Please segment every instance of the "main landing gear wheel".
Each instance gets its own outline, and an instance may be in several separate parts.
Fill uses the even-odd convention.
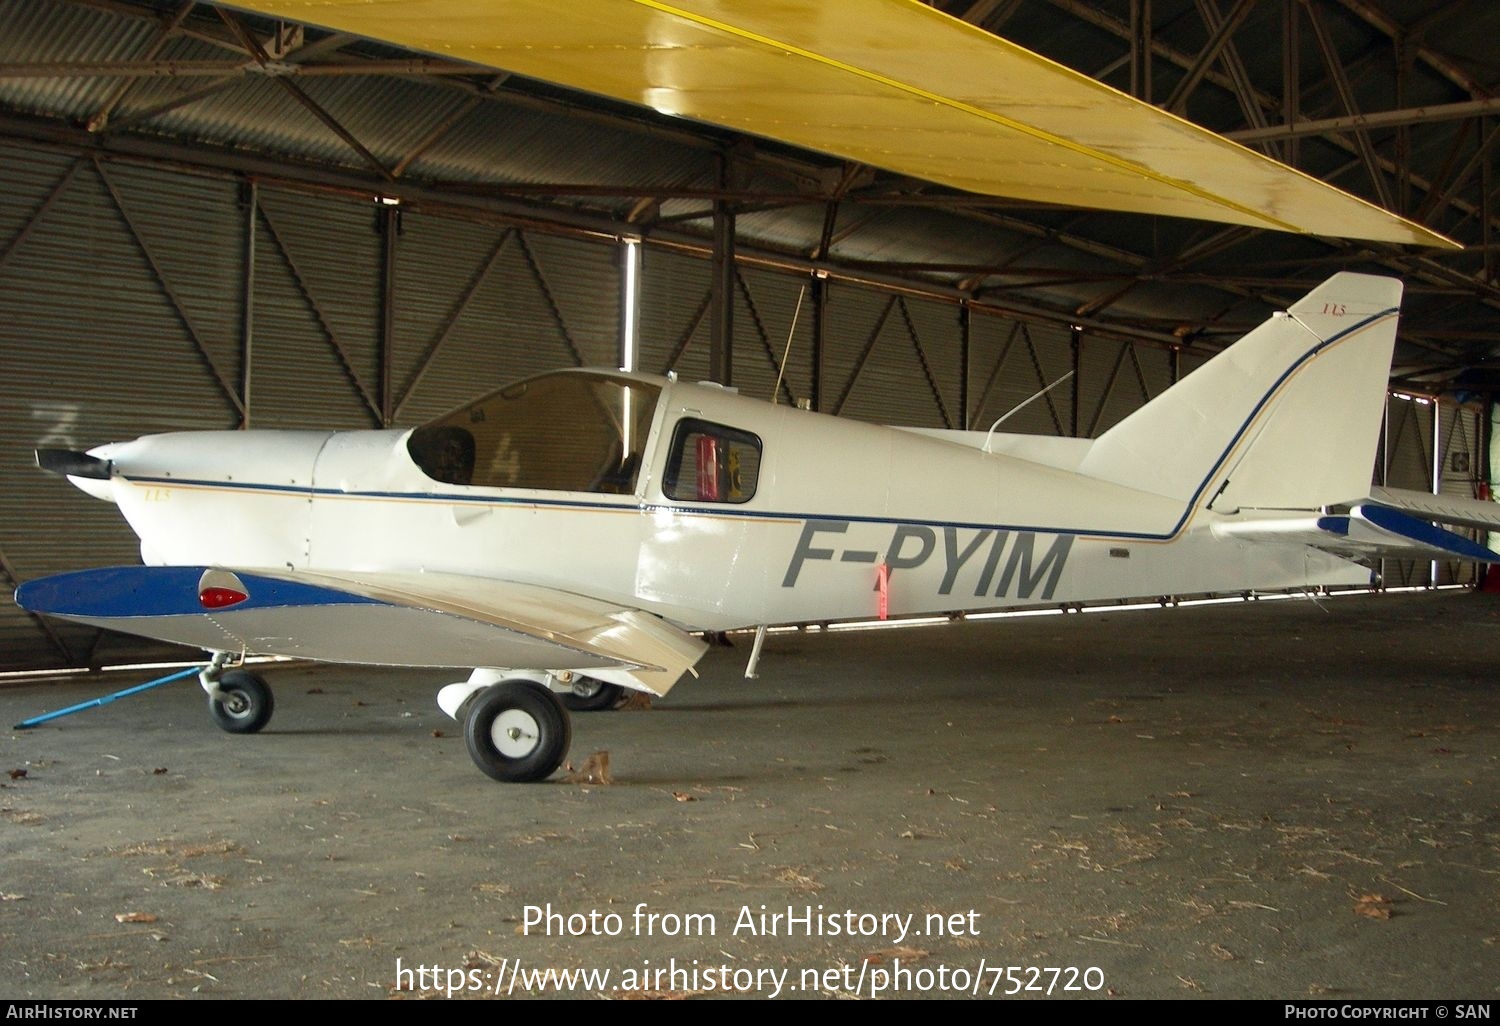
[[[560,697],[564,705],[570,710],[577,712],[587,712],[613,709],[620,701],[626,690],[621,686],[584,676],[576,676],[569,691],[561,693]]]
[[[262,677],[249,671],[237,670],[224,673],[218,682],[219,695],[209,695],[209,709],[211,717],[219,727],[230,733],[245,734],[258,732],[269,722],[274,710],[274,701],[270,687]]]
[[[485,774],[496,780],[507,782],[530,782],[542,780],[551,775],[563,762],[571,742],[571,726],[566,710],[549,689],[530,681],[512,680],[493,685],[465,703],[465,740],[472,759]]]

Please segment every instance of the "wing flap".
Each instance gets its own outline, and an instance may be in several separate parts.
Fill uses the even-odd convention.
[[[371,665],[512,668],[576,670],[663,695],[707,650],[699,639],[639,610],[538,586],[444,574],[338,574],[186,567],[119,567],[65,574],[29,582],[17,590],[16,603],[31,611],[210,650],[229,650]]]

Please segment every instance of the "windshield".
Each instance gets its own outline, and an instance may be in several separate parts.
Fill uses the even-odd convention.
[[[657,386],[604,374],[554,373],[512,384],[415,430],[408,441],[409,454],[426,476],[446,484],[621,494],[633,493],[659,391]]]

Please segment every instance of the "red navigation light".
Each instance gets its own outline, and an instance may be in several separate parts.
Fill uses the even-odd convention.
[[[201,590],[199,596],[201,604],[207,609],[220,609],[235,605],[245,601],[248,597],[248,593],[225,587],[208,587]]]

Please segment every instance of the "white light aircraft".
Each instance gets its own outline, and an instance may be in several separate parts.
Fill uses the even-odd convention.
[[[544,779],[562,764],[571,738],[566,706],[608,706],[627,688],[662,696],[706,651],[696,633],[754,626],[1192,593],[1368,584],[1371,571],[1356,560],[1386,554],[1496,562],[1500,555],[1432,520],[1500,529],[1495,504],[1370,488],[1402,291],[1396,280],[1339,273],[1096,439],[886,428],[751,400],[722,388],[609,370],[565,370],[516,383],[414,430],[190,432],[148,436],[83,452],[39,450],[38,462],[96,497],[115,502],[141,540],[144,566],[88,570],[24,583],[16,601],[28,610],[206,649],[215,656],[201,676],[213,718],[229,732],[257,732],[272,715],[273,696],[261,677],[234,666],[246,652],[362,664],[473,668],[467,681],[442,688],[438,704],[463,724],[470,754],[486,775],[511,782]]]

